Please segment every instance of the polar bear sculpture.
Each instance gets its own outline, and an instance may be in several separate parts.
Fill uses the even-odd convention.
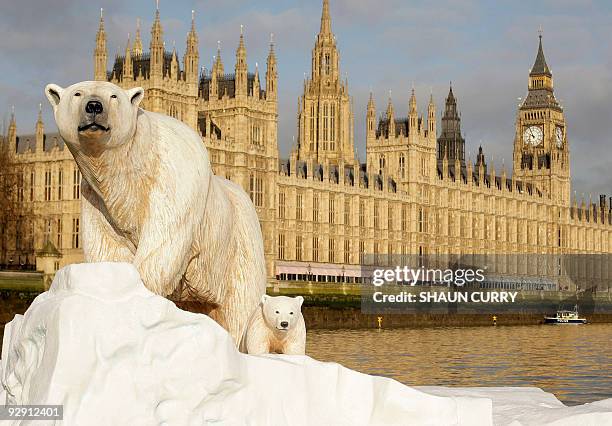
[[[281,296],[275,297],[264,295],[260,304],[251,315],[241,345],[241,351],[255,355],[271,353],[294,355],[305,355],[306,331],[305,322],[301,311],[301,307],[304,300],[302,296],[293,297]]]
[[[47,85],[45,92],[52,106],[59,131],[82,173],[82,238],[86,262],[114,261],[134,263],[147,287],[155,293],[179,301],[196,301],[204,304],[206,312],[229,331],[235,341],[239,342],[250,313],[255,309],[265,291],[266,274],[261,231],[256,212],[246,193],[237,185],[213,174],[207,152],[199,135],[184,123],[165,115],[149,112],[138,107],[145,93],[141,87],[125,90],[111,83],[90,81],[78,83],[64,89],[54,84]]]

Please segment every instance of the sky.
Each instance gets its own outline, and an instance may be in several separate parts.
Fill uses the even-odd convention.
[[[542,28],[545,57],[554,77],[556,97],[564,107],[570,146],[573,189],[579,197],[612,193],[612,2],[584,0],[496,1],[472,0],[330,0],[332,25],[341,55],[341,73],[347,75],[355,110],[355,141],[360,157],[365,160],[365,119],[367,99],[372,90],[379,114],[385,111],[390,92],[397,116],[407,116],[409,93],[414,85],[420,112],[425,115],[430,92],[441,112],[451,80],[462,116],[462,130],[466,138],[466,154],[474,154],[480,145],[499,171],[502,161],[509,167],[511,163],[518,98],[526,95],[528,74],[537,54],[538,30]],[[128,33],[134,34],[137,18],[141,18],[143,42],[146,51],[155,10],[155,0],[100,0],[96,2],[71,0],[0,0],[0,126],[5,126],[14,104],[19,134],[33,131],[40,102],[47,129],[54,132],[52,113],[42,89],[49,82],[65,85],[92,78],[94,45],[101,6],[104,11],[110,58],[125,49]],[[182,58],[193,9],[200,42],[200,66],[210,67],[219,40],[226,70],[233,68],[240,27],[244,24],[249,66],[253,71],[256,61],[264,73],[270,33],[274,33],[279,73],[279,147],[282,158],[288,155],[296,129],[297,102],[305,72],[310,73],[310,56],[320,24],[322,0],[160,0],[160,11],[166,44],[170,50],[174,42]]]

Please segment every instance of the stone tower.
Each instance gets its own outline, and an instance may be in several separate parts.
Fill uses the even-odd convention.
[[[188,86],[188,91],[197,93],[199,66],[198,38],[195,27],[195,13],[192,9],[192,14],[191,29],[187,36],[186,49],[183,61],[183,65],[185,73],[185,80]]]
[[[106,35],[104,26],[103,9],[100,9],[100,17],[99,28],[96,37],[96,46],[94,52],[94,80],[99,81],[107,81],[107,58]]]
[[[540,35],[539,46],[535,62],[529,74],[528,95],[519,107],[516,122],[516,130],[514,144],[513,169],[516,179],[534,185],[538,190],[554,200],[558,205],[569,206],[570,188],[570,166],[569,151],[564,114],[561,106],[555,98],[553,88],[553,79],[551,71],[546,62],[542,45],[542,36]]]
[[[17,151],[17,127],[16,123],[14,106],[12,106],[11,112],[11,116],[7,134],[8,143],[9,151],[9,155],[12,156],[16,155]]]
[[[195,15],[193,10],[191,17],[191,27],[186,38],[186,49],[183,57],[182,68],[175,47],[172,52],[166,51],[159,9],[156,9],[154,21],[151,30],[150,51],[145,53],[143,50],[140,32],[140,19],[137,23],[135,41],[130,45],[129,35],[124,55],[117,55],[110,73],[105,72],[106,60],[101,60],[98,65],[99,58],[105,50],[105,37],[102,19],[97,38],[96,50],[94,54],[96,74],[95,79],[111,81],[125,89],[141,86],[145,89],[145,97],[141,105],[147,110],[167,114],[184,122],[194,129],[198,128],[199,55],[198,38],[195,26]],[[102,66],[104,71],[97,69]]]
[[[455,160],[458,159],[462,169],[465,173],[465,140],[461,134],[461,118],[457,106],[457,101],[454,95],[451,84],[448,95],[446,99],[445,108],[441,122],[441,134],[437,141],[437,159],[438,167],[441,168],[445,155],[448,160],[449,168],[454,169]]]
[[[413,87],[408,104],[408,115],[402,117],[397,114],[390,95],[385,113],[379,118],[376,126],[376,109],[372,96],[368,104],[366,119],[366,148],[367,168],[369,172],[379,175],[386,183],[391,179],[403,190],[412,194],[418,194],[421,184],[429,182],[435,177],[436,161],[436,107],[431,95],[427,108],[427,118],[418,112],[416,92]]]
[[[348,82],[341,79],[339,65],[339,54],[336,43],[336,39],[331,28],[331,19],[329,9],[329,0],[324,0],[320,31],[317,36],[315,46],[312,53],[311,76],[304,81],[304,92],[298,102],[298,159],[306,161],[311,160],[317,163],[341,164],[352,165],[355,161],[353,125],[354,125],[354,116],[348,91]]]

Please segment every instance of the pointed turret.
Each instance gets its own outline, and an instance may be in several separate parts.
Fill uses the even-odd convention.
[[[245,45],[244,36],[244,27],[245,26],[241,25],[241,30],[239,42],[239,45],[236,52],[236,63],[235,67],[236,81],[236,95],[247,95],[247,53]]]
[[[311,73],[309,79],[304,73],[303,95],[301,99],[302,104],[299,110],[298,131],[299,160],[311,159],[322,164],[326,159],[331,164],[338,166],[342,163],[350,165],[355,163],[354,147],[353,112],[346,82],[340,77],[339,62],[339,55],[334,34],[332,33],[329,0],[323,0],[320,31],[317,35],[311,58]]]
[[[466,178],[468,185],[472,185],[473,183],[473,164],[471,160],[471,155],[468,155],[467,161],[466,172]]]
[[[260,95],[260,82],[259,75],[258,64],[256,61],[255,70],[254,81],[253,83],[252,96],[257,99],[259,99]]]
[[[100,9],[100,15],[99,28],[96,37],[96,47],[94,51],[94,80],[99,81],[107,81],[107,56],[106,37],[104,25],[103,9]]]
[[[221,43],[219,40],[217,43],[217,55],[213,59],[213,63],[211,75],[211,82],[209,88],[209,95],[210,99],[219,97],[221,94],[219,93],[218,86],[219,77],[224,74],[224,68],[221,57]]]
[[[552,93],[553,89],[553,80],[551,71],[547,64],[543,50],[542,35],[540,31],[538,50],[534,64],[529,73],[529,91],[538,90],[546,90]],[[548,95],[541,96],[539,100],[533,97],[528,96],[523,106],[532,105],[537,101],[547,103],[554,102],[557,107],[558,105],[552,94],[546,94]]]
[[[375,139],[376,112],[375,102],[372,93],[370,90],[370,94],[367,106],[367,115],[366,119],[367,123],[366,122],[367,130],[367,143],[373,142]]]
[[[320,34],[325,35],[331,35],[332,33],[331,23],[331,19],[329,7],[329,0],[323,0],[323,8],[322,12],[321,21]]]
[[[411,93],[411,95],[409,103],[409,113],[413,114],[417,113],[417,102],[415,92],[415,90],[413,86]]]
[[[417,103],[414,86],[413,86],[409,103],[409,115],[408,113],[409,121],[409,134],[417,135],[418,129],[418,118]]]
[[[267,99],[272,100],[277,100],[277,84],[278,80],[277,67],[276,57],[274,47],[274,43],[273,34],[271,34],[270,39],[270,48],[267,60],[266,83],[266,95]]]
[[[143,54],[143,50],[140,31],[140,26],[141,22],[140,18],[137,18],[137,22],[135,38],[133,46],[132,51],[133,56],[137,57],[142,55]]]
[[[485,159],[485,157],[482,146],[479,146],[479,148],[476,162],[476,166],[478,170],[479,176],[479,181],[481,181],[482,182],[487,171],[487,167]]]
[[[122,77],[124,81],[129,81],[133,80],[133,66],[131,54],[130,43],[130,36],[128,33],[128,37],[125,52],[125,56],[123,64],[123,68]]]
[[[160,20],[159,3],[157,5],[154,22],[151,29],[150,54],[150,60],[151,76],[161,78],[163,73],[164,51],[163,31]]]
[[[374,92],[370,91],[369,95],[368,106],[367,104],[368,111],[372,111],[375,110],[375,102],[373,97],[373,93]]]
[[[36,145],[35,150],[40,152],[44,151],[44,123],[42,117],[42,103],[39,103],[39,108],[37,120],[35,128],[35,133]]]
[[[315,47],[312,53],[313,58],[312,65],[312,80],[316,85],[329,87],[330,83],[338,84],[341,87],[339,64],[339,56],[336,45],[336,40],[331,28],[331,20],[328,0],[324,0],[321,21],[321,28],[316,40]]]
[[[427,136],[435,142],[436,136],[436,108],[433,97],[433,92],[430,93],[430,98],[428,106],[428,122],[427,120],[428,128],[428,132]]]
[[[386,113],[386,117],[388,122],[388,138],[392,138],[395,137],[395,122],[394,107],[392,101],[391,95],[389,95],[388,105]]]
[[[191,24],[191,28],[187,36],[186,47],[186,51],[184,57],[184,64],[185,78],[188,83],[197,84],[198,78],[199,61],[198,42],[198,38],[195,26],[195,11],[192,9]]]
[[[173,48],[170,65],[170,78],[175,80],[178,79],[179,75],[178,59],[176,51],[176,46],[174,41],[173,44]]]
[[[15,109],[13,105],[11,108],[11,117],[8,129],[8,134],[7,134],[9,146],[9,153],[17,153],[17,129],[15,115]]]
[[[442,117],[441,128],[441,134],[438,140],[438,162],[440,162],[442,153],[447,150],[452,161],[454,162],[456,154],[460,161],[462,169],[465,169],[465,140],[461,133],[461,118],[457,106],[457,100],[454,94],[451,82],[445,104],[444,112]]]
[[[546,62],[543,50],[542,40],[542,36],[540,33],[539,38],[539,43],[537,55],[533,66],[530,71],[530,75],[544,75],[553,76]]]
[[[217,41],[217,53],[214,58],[213,69],[218,75],[223,75],[224,73],[224,66],[222,61],[221,46],[221,41]]]

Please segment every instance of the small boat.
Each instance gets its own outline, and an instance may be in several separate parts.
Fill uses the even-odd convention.
[[[545,316],[545,324],[586,324],[587,320],[584,318],[580,318],[578,312],[578,307],[579,306],[575,305],[574,310],[558,310],[555,316]]]

